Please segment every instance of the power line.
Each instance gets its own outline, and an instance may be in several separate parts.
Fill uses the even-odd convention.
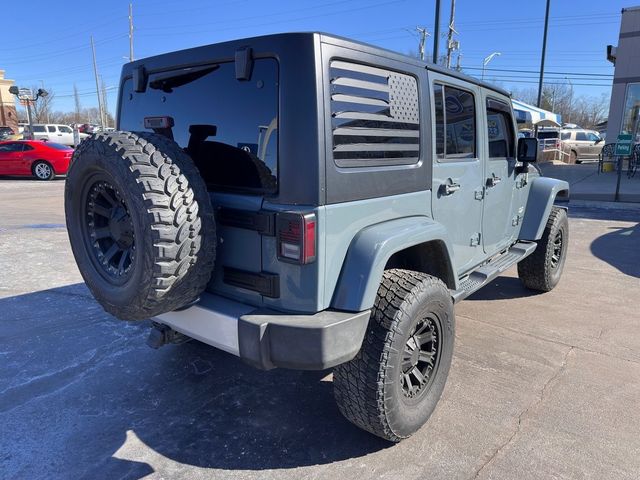
[[[545,74],[562,75],[568,75],[591,76],[605,76],[612,77],[615,75],[609,74],[588,73],[566,72],[555,72],[549,71]],[[485,68],[486,71],[506,72],[515,73],[524,73],[539,74],[539,70],[523,70],[511,69],[489,68]],[[481,70],[481,67],[465,67],[465,69],[476,70]]]

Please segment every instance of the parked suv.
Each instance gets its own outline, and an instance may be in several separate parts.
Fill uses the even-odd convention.
[[[52,141],[64,145],[73,147],[75,145],[74,141],[72,128],[66,125],[56,124],[35,124],[31,126],[32,133],[31,135],[34,140],[41,140]],[[80,139],[81,140],[90,136],[84,133],[79,133]]]
[[[393,442],[406,438],[426,422],[442,393],[451,363],[455,330],[454,305],[515,264],[525,287],[548,292],[558,284],[565,260],[569,234],[566,209],[553,203],[568,200],[568,183],[539,176],[531,164],[536,161],[537,142],[529,138],[516,139],[516,124],[507,92],[462,74],[395,53],[326,34],[302,33],[266,36],[200,47],[139,60],[124,66],[120,82],[118,132],[99,133],[83,141],[76,150],[65,187],[66,218],[73,253],[89,289],[107,312],[125,320],[155,320],[148,342],[154,347],[191,337],[231,353],[259,368],[333,369],[335,397],[343,415],[358,426]]]
[[[604,143],[599,134],[595,131],[580,129],[564,129],[560,131],[560,139],[562,143],[562,151],[569,154],[570,164],[580,163],[584,160],[594,159],[598,159]]]

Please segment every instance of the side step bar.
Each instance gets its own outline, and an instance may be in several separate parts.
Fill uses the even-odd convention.
[[[459,285],[459,289],[452,292],[452,297],[455,303],[467,297],[494,279],[506,270],[523,259],[532,254],[537,246],[536,242],[518,242],[508,250],[492,259],[467,276]]]

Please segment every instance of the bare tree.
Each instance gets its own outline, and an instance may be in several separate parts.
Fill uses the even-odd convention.
[[[52,111],[52,104],[55,97],[55,94],[53,90],[49,89],[46,96],[42,96],[38,98],[35,102],[32,102],[32,106],[33,120],[36,123],[49,123],[50,118]],[[34,93],[38,91],[39,87],[33,87],[32,90]]]
[[[78,90],[76,85],[75,82],[73,86],[74,94],[75,114],[74,118],[74,122],[76,123],[80,123],[81,107],[81,105]]]
[[[105,127],[109,127],[109,118],[110,116],[108,108],[107,99],[107,88],[103,78],[101,77],[100,93],[102,98],[103,112],[104,112],[105,120],[104,118],[105,123]]]

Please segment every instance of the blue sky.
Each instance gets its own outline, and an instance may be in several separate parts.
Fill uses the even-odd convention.
[[[277,32],[319,30],[350,37],[404,53],[417,52],[416,25],[422,25],[433,33],[435,0],[320,0],[316,1],[222,0],[215,1],[133,0],[135,57],[139,58],[164,52],[232,39]],[[121,66],[128,57],[128,0],[111,0],[107,2],[76,3],[81,7],[36,1],[29,4],[29,18],[2,22],[5,45],[0,56],[0,68],[20,86],[44,85],[56,91],[55,110],[73,111],[73,83],[77,84],[83,106],[97,105],[88,36],[94,35],[99,71],[109,89],[109,110],[115,111],[116,88]],[[594,95],[609,94],[613,67],[605,58],[606,44],[617,44],[621,8],[634,4],[616,0],[552,0],[546,66],[554,82],[565,83],[568,75],[577,94]],[[512,1],[502,0],[456,0],[456,26],[462,54],[462,65],[467,73],[479,76],[483,58],[495,51],[502,53],[487,66],[492,69],[535,71],[539,70],[545,0]],[[536,73],[488,71],[484,79],[497,81],[507,89],[537,87]],[[450,8],[449,0],[441,0],[441,33],[446,31]],[[426,51],[431,54],[434,39],[428,38]],[[443,54],[446,42],[442,37],[440,44]]]

